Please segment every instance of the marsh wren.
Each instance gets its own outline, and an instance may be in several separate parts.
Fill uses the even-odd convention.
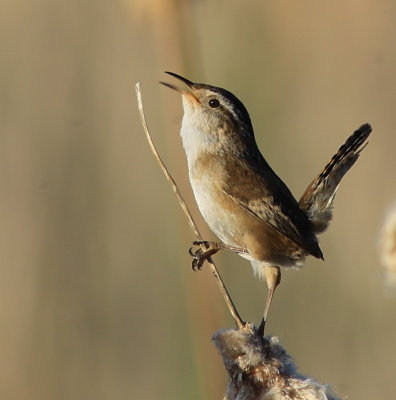
[[[325,231],[332,217],[332,205],[340,180],[356,161],[371,131],[370,124],[363,125],[353,133],[316,178],[310,184],[298,202],[288,188],[272,169],[259,151],[248,111],[238,98],[225,89],[194,82],[172,72],[166,72],[184,83],[188,89],[182,89],[172,84],[160,82],[166,86],[181,93],[184,112],[181,127],[181,136],[187,159],[190,181],[199,210],[210,228],[223,243],[207,242],[207,251],[197,250],[194,254],[193,266],[200,268],[205,259],[222,249],[232,250],[251,261],[255,275],[267,280],[268,292],[263,317],[258,332],[263,335],[266,320],[275,290],[281,279],[281,268],[299,268],[307,255],[324,259],[316,235]]]

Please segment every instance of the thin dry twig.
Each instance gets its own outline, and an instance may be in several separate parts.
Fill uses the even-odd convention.
[[[144,131],[151,150],[160,167],[171,186],[178,200],[180,205],[186,216],[190,227],[199,241],[203,241],[198,229],[192,217],[187,205],[182,196],[173,178],[159,155],[157,150],[153,142],[147,125],[143,107],[140,85],[139,81],[135,86],[139,112]],[[207,260],[211,270],[215,278],[216,282],[230,312],[238,328],[242,327],[245,325],[240,316],[234,304],[218,271],[212,259],[209,257]],[[203,251],[207,250],[203,244],[201,246]]]

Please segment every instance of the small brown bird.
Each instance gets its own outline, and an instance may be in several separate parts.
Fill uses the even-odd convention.
[[[357,160],[371,131],[370,124],[363,125],[351,135],[318,176],[310,184],[298,202],[284,183],[275,173],[261,154],[256,143],[250,117],[242,102],[227,90],[205,84],[195,83],[172,72],[167,73],[187,84],[188,89],[182,89],[168,83],[160,82],[182,94],[184,113],[181,129],[182,142],[187,158],[190,181],[200,212],[211,229],[223,243],[206,242],[207,251],[197,250],[194,254],[193,267],[200,268],[205,259],[222,249],[232,250],[251,261],[254,272],[259,278],[265,278],[269,289],[262,321],[257,331],[263,335],[268,313],[275,290],[281,279],[280,267],[289,268],[300,267],[308,254],[323,259],[316,235],[325,231],[332,217],[332,205],[340,180]]]

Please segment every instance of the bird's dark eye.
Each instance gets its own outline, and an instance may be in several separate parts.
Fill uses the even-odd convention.
[[[210,104],[208,105],[212,108],[216,108],[220,106],[220,102],[216,99],[211,99],[208,104]]]

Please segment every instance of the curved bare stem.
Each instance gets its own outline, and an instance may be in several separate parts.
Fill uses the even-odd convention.
[[[186,216],[190,227],[194,233],[199,242],[203,242],[202,237],[194,221],[186,203],[181,194],[176,183],[159,155],[150,135],[145,116],[143,106],[140,85],[139,81],[135,86],[139,112],[144,131],[151,150],[167,180],[170,184],[184,213]],[[233,318],[238,328],[242,327],[245,325],[240,316],[216,267],[212,259],[209,256],[208,261],[209,265],[220,291]],[[206,247],[202,243],[202,250],[205,251]]]

